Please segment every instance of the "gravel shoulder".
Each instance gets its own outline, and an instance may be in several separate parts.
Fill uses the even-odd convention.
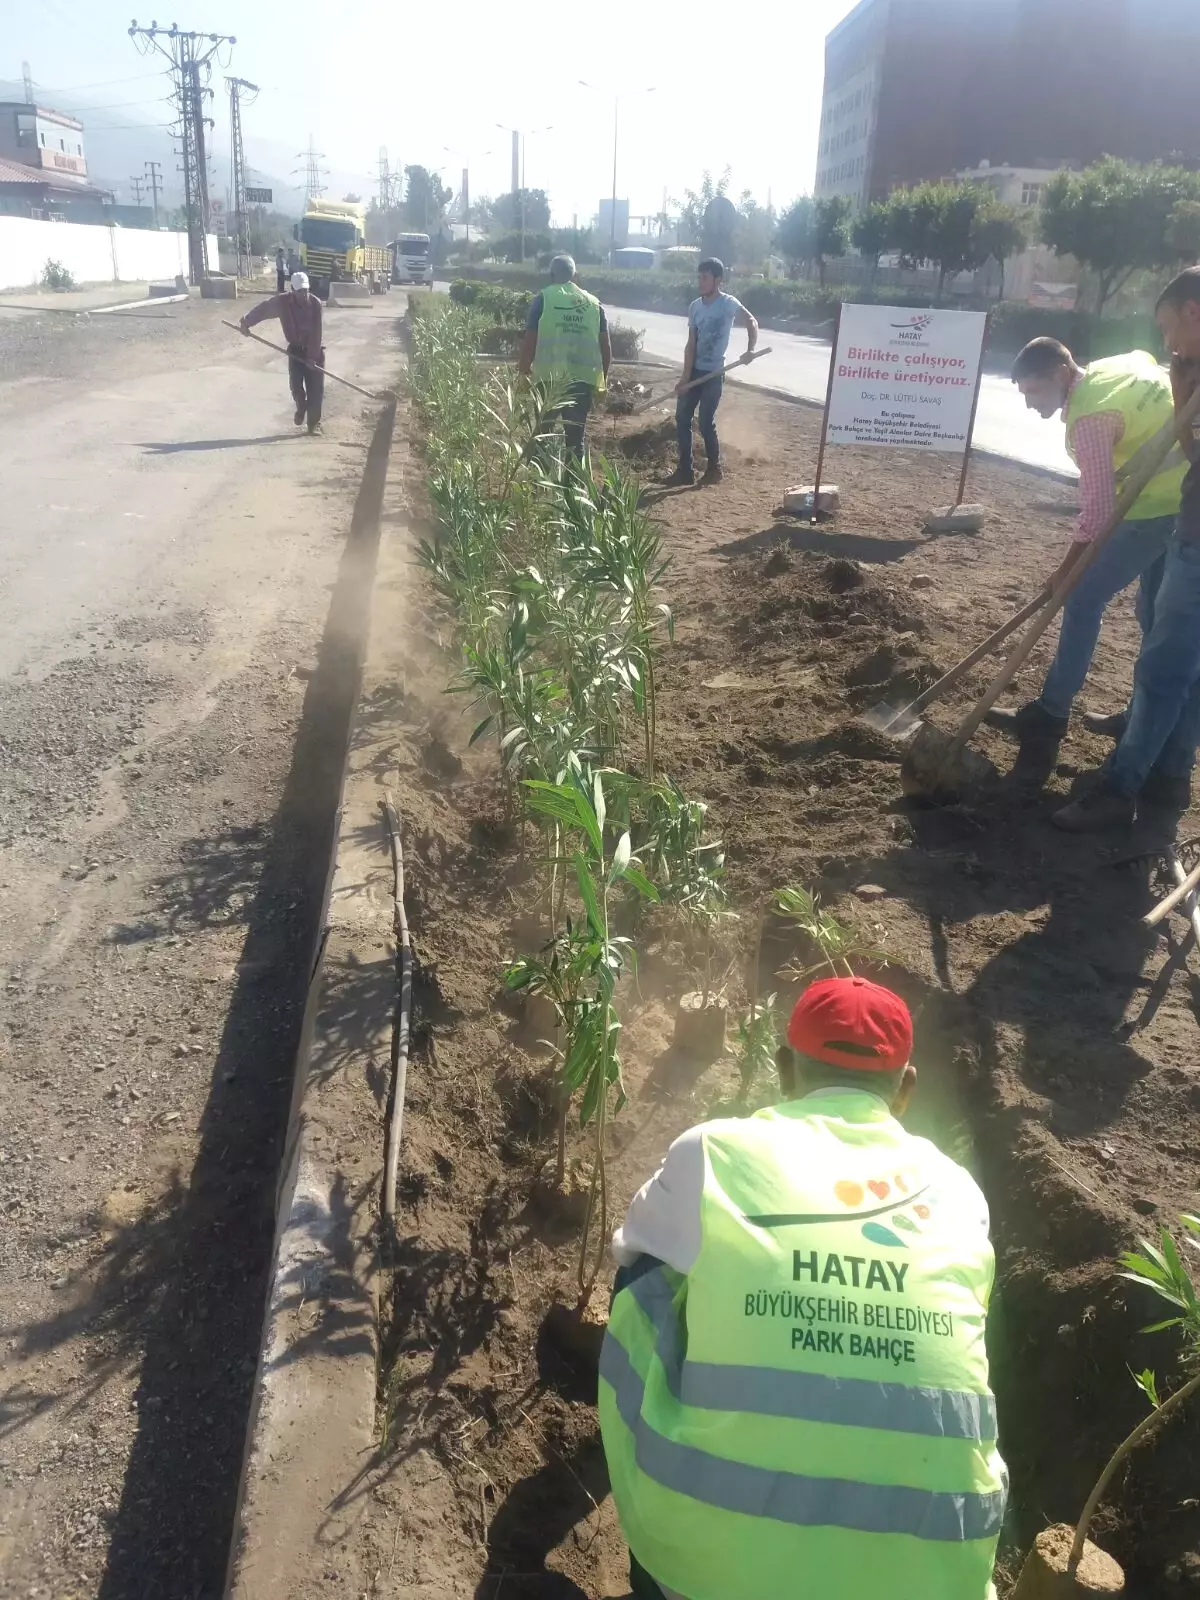
[[[219,327],[229,308],[195,302],[138,320],[7,317],[0,321],[0,421],[6,437],[6,534],[0,562],[0,1079],[5,1085],[0,1154],[0,1595],[214,1597],[221,1591],[272,1241],[274,1189],[342,768],[341,641],[329,620],[370,432],[370,408],[330,387],[324,438],[295,437],[282,360]],[[330,363],[368,387],[390,383],[398,363],[396,304],[329,317]]]

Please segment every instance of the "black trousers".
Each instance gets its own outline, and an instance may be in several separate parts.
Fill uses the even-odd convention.
[[[288,275],[285,269],[281,268],[276,268],[277,284],[277,292],[282,293],[286,289]]]
[[[288,344],[290,390],[298,410],[303,408],[310,428],[321,422],[325,378],[323,368],[325,353],[323,346],[314,359],[320,364],[314,367],[306,364],[305,353],[299,346]]]
[[[594,393],[593,389],[585,383],[571,386],[566,401],[560,409],[567,454],[578,461],[583,457],[586,427]]]

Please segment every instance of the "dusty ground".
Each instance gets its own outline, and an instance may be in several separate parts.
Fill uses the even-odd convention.
[[[340,777],[347,689],[328,624],[371,425],[361,402],[345,403],[330,384],[324,439],[295,438],[282,361],[219,327],[230,307],[197,302],[138,319],[0,316],[0,421],[5,439],[4,549],[0,553],[0,1070],[4,1085],[0,1154],[0,1595],[214,1600],[220,1594],[260,1329],[278,1157]],[[395,369],[395,311],[381,306],[327,326],[330,361],[361,382],[390,381]]]
[[[958,807],[922,811],[901,800],[897,751],[854,725],[854,712],[887,690],[930,679],[999,621],[1053,565],[1070,523],[1071,491],[1031,472],[979,465],[970,492],[993,508],[984,535],[926,539],[923,513],[952,497],[954,465],[937,457],[835,451],[829,465],[847,509],[818,531],[774,515],[782,487],[811,475],[817,413],[735,390],[721,406],[729,475],[721,489],[650,495],[666,527],[678,644],[665,656],[659,700],[663,761],[688,792],[709,800],[714,829],[728,842],[730,890],[742,920],[728,937],[728,999],[738,1007],[757,918],[772,887],[802,881],[886,944],[890,980],[917,1010],[920,1120],[971,1160],[990,1194],[1000,1269],[991,1343],[1014,1500],[1006,1567],[1044,1521],[1075,1516],[1103,1457],[1141,1411],[1127,1366],[1172,1369],[1169,1340],[1135,1335],[1152,1308],[1127,1298],[1113,1275],[1113,1256],[1135,1233],[1196,1204],[1200,1120],[1195,995],[1189,976],[1175,973],[1144,1029],[1125,1042],[1121,1026],[1142,1011],[1167,951],[1137,924],[1149,901],[1148,870],[1106,865],[1112,843],[1056,835],[1046,814],[1105,747],[1073,733],[1053,774],[998,782]],[[455,665],[437,651],[438,624],[421,576],[405,599],[405,663],[367,713],[395,739],[380,782],[396,786],[409,845],[408,906],[422,971],[401,1183],[405,1222],[384,1329],[380,1456],[355,1487],[361,1510],[359,1542],[338,1592],[376,1596],[593,1597],[625,1593],[625,1558],[606,1488],[588,1367],[569,1361],[544,1324],[551,1306],[574,1300],[577,1208],[541,1199],[536,1175],[551,1151],[548,1066],[499,997],[501,963],[530,939],[531,880],[503,823],[493,756],[464,748],[468,724],[441,692]],[[690,982],[689,952],[653,917],[640,928],[641,985],[626,996],[623,1056],[632,1100],[614,1127],[610,1178],[618,1211],[676,1131],[708,1114],[732,1089],[728,1061],[703,1071],[670,1049],[673,1001]],[[1193,1418],[1141,1453],[1116,1485],[1097,1532],[1129,1568],[1131,1593],[1158,1600],[1200,1593],[1195,1463],[1200,1430]],[[1086,704],[1117,707],[1129,683],[1135,636],[1125,599],[1108,622]],[[616,425],[617,443],[650,482],[667,461],[669,424],[653,412]],[[763,952],[764,985],[789,952],[786,936],[768,921]],[[1007,773],[1012,749],[988,733],[978,743]],[[417,523],[422,507],[418,470],[410,488]],[[948,724],[970,687],[938,715]]]

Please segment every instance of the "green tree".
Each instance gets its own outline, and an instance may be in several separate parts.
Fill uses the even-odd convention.
[[[522,225],[521,209],[522,191],[518,190],[497,197],[490,205],[490,225],[500,232],[519,231]],[[527,232],[547,232],[550,227],[550,203],[546,191],[539,189],[527,189],[523,191],[524,205],[524,226]]]
[[[885,202],[877,202],[868,206],[855,218],[850,231],[851,241],[858,252],[870,262],[870,282],[875,283],[880,256],[892,246],[894,225],[891,207]]]
[[[593,228],[564,228],[551,230],[551,248],[557,253],[565,253],[571,255],[578,265],[596,265],[603,262],[605,252],[597,243]]]
[[[850,200],[845,196],[837,196],[818,200],[808,196],[797,199],[780,217],[776,240],[790,268],[812,263],[816,267],[820,286],[825,286],[827,259],[845,256],[849,243]]]
[[[406,184],[404,210],[404,224],[410,230],[431,233],[437,231],[453,192],[437,174],[419,165],[405,166]]]
[[[1072,255],[1097,277],[1096,310],[1101,314],[1107,301],[1139,270],[1161,269],[1177,261],[1174,217],[1178,204],[1200,200],[1200,176],[1182,168],[1158,165],[1138,166],[1113,157],[1107,157],[1080,172],[1059,171],[1043,188],[1039,220],[1041,237],[1058,255]]]
[[[770,250],[778,226],[774,208],[759,205],[750,190],[744,190],[737,205],[734,258],[736,263],[751,270],[760,270]]]
[[[702,243],[703,219],[708,206],[714,198],[726,195],[731,178],[731,169],[727,167],[718,180],[714,181],[709,170],[704,171],[699,191],[688,189],[684,191],[683,199],[669,202],[679,210],[678,244],[699,247]]]
[[[1200,263],[1200,199],[1178,201],[1171,212],[1167,228],[1167,242],[1177,260],[1188,263]]]
[[[1020,253],[1029,242],[1026,220],[1018,207],[993,200],[984,203],[976,213],[974,228],[975,253],[980,265],[990,258],[997,260],[1000,270],[999,301],[1004,299],[1006,263],[1011,257]]]

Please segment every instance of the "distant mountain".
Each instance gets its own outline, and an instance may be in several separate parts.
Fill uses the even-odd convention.
[[[131,176],[143,176],[147,161],[157,161],[161,168],[160,202],[171,209],[183,203],[183,189],[176,141],[167,129],[154,126],[146,119],[121,111],[121,126],[103,126],[114,114],[75,95],[57,94],[42,103],[76,117],[84,123],[84,143],[90,183],[112,190],[122,202],[133,203]],[[258,138],[248,131],[245,138],[249,183],[273,189],[275,211],[298,217],[303,211],[306,192],[292,171],[301,167],[301,158],[282,141]],[[223,199],[231,180],[227,131],[220,125],[216,131],[216,146],[208,152],[210,197]],[[326,194],[336,197],[355,192],[369,199],[366,176],[335,169],[326,175]],[[0,100],[23,100],[25,90],[20,82],[0,79]]]

